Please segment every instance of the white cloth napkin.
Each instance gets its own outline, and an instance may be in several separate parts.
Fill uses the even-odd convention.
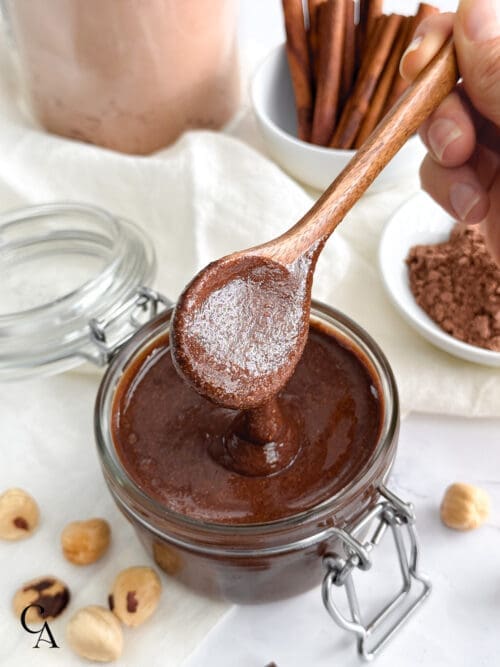
[[[197,270],[213,259],[227,253],[271,238],[285,230],[311,206],[313,200],[300,186],[254,149],[230,136],[205,132],[193,132],[185,135],[172,147],[149,157],[132,157],[69,141],[43,133],[23,120],[12,101],[12,92],[4,75],[0,83],[0,205],[4,210],[18,205],[59,200],[81,201],[96,204],[131,219],[144,228],[153,239],[158,259],[157,288],[174,299]],[[321,256],[316,270],[313,293],[316,298],[341,309],[365,327],[384,349],[396,373],[403,412],[418,411],[474,416],[500,416],[500,372],[459,360],[435,348],[424,340],[405,323],[390,303],[384,291],[377,266],[378,241],[384,224],[399,205],[418,189],[417,176],[381,193],[366,195],[331,238]],[[245,117],[231,129],[233,133],[253,142],[255,135],[251,117]]]
[[[39,130],[19,113],[13,76],[6,54],[0,55],[0,208],[4,210],[28,204],[64,200],[94,203],[135,221],[152,236],[158,259],[156,287],[174,299],[195,271],[222,254],[274,237],[295,222],[311,205],[312,197],[260,153],[233,136],[198,131],[184,136],[171,148],[146,158],[130,157],[51,136]],[[87,664],[72,655],[63,638],[67,614],[53,624],[61,649],[32,651],[32,637],[24,632],[10,610],[10,598],[22,582],[38,575],[51,573],[64,579],[73,591],[71,610],[88,603],[104,603],[116,572],[122,567],[148,562],[128,523],[119,515],[104,487],[93,444],[92,407],[100,376],[77,373],[0,387],[1,446],[0,489],[20,485],[33,493],[41,505],[42,523],[35,537],[25,542],[0,545],[0,665],[69,665]],[[418,187],[416,180],[382,194],[368,196],[358,205],[325,248],[316,273],[314,296],[344,310],[368,329],[387,353],[398,379],[404,409],[471,415],[500,415],[500,375],[494,371],[461,362],[438,351],[414,334],[391,307],[382,289],[375,262],[379,234],[388,216]],[[119,665],[179,665],[226,607],[195,597],[164,577],[165,591],[158,615],[142,628],[126,633],[126,649]],[[65,521],[101,515],[111,520],[114,535],[112,551],[103,561],[85,570],[65,563],[58,546],[59,535]],[[253,124],[247,115],[231,132],[254,142]]]

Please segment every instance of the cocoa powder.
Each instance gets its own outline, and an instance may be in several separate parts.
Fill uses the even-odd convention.
[[[410,249],[406,262],[409,270],[410,287],[418,304],[445,332],[466,343],[500,352],[500,268],[493,260],[485,246],[484,239],[479,227],[457,224],[453,229],[447,242],[431,245],[418,245]]]

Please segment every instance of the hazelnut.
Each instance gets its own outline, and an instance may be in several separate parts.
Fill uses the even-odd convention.
[[[8,540],[17,540],[26,538],[34,531],[38,524],[39,518],[39,511],[36,501],[24,490],[17,488],[11,488],[0,495],[0,538]]]
[[[160,568],[168,574],[173,576],[179,572],[182,566],[182,562],[180,557],[176,551],[171,547],[164,543],[156,541],[153,545],[153,556],[155,561]]]
[[[31,605],[39,605],[30,607],[26,614],[26,620],[29,622],[34,622],[46,619],[53,619],[60,615],[64,610],[69,602],[70,596],[69,590],[63,582],[51,576],[42,576],[27,582],[15,593],[13,600],[13,606],[15,614],[19,618],[25,608]],[[43,608],[43,612],[38,608],[39,607]]]
[[[468,484],[460,483],[455,483],[448,487],[445,493],[441,506],[441,518],[444,524],[450,528],[458,530],[470,530],[479,527],[488,517],[490,510],[490,500],[488,494],[483,490],[479,488]]]
[[[68,524],[64,529],[61,536],[61,541],[63,553],[67,560],[78,565],[86,565],[94,562],[103,556],[109,547],[111,531],[109,524],[104,519],[98,518],[94,518],[84,521],[76,521]]]
[[[66,633],[67,640],[71,647],[78,655],[91,660],[102,662],[113,661],[120,657],[123,647],[123,635],[121,626],[117,618],[109,611],[103,607],[97,606],[88,606],[78,610],[71,618],[67,626]]]
[[[131,567],[120,572],[116,578],[109,599],[110,610],[126,625],[132,627],[140,625],[152,615],[158,604],[161,591],[161,583],[159,577],[155,571],[148,567]]]

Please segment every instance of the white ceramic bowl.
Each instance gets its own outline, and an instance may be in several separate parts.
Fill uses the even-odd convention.
[[[271,157],[286,171],[295,178],[307,185],[320,190],[326,189],[334,179],[348,163],[355,151],[321,147],[297,139],[296,113],[293,93],[284,43],[271,52],[258,67],[252,79],[251,96],[259,127]],[[425,153],[424,147],[416,135],[408,141],[378,177],[372,187],[378,189],[395,185],[400,181],[418,172],[419,165]]]
[[[439,327],[416,302],[410,288],[407,268],[405,260],[411,247],[415,245],[440,243],[447,239],[454,224],[449,215],[445,212],[427,196],[421,193],[408,200],[394,215],[387,224],[382,235],[379,248],[379,265],[384,285],[393,303],[407,322],[427,340],[439,348],[461,359],[488,366],[500,367],[500,353],[468,344],[453,337]]]

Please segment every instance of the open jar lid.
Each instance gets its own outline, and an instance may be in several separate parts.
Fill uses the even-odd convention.
[[[56,203],[25,208],[0,216],[0,380],[14,380],[36,375],[51,374],[72,368],[87,360],[99,365],[107,364],[115,349],[157,308],[158,301],[167,302],[143,285],[150,284],[155,272],[155,257],[151,242],[142,230],[127,220],[116,217],[104,210],[90,205],[75,203]]]

